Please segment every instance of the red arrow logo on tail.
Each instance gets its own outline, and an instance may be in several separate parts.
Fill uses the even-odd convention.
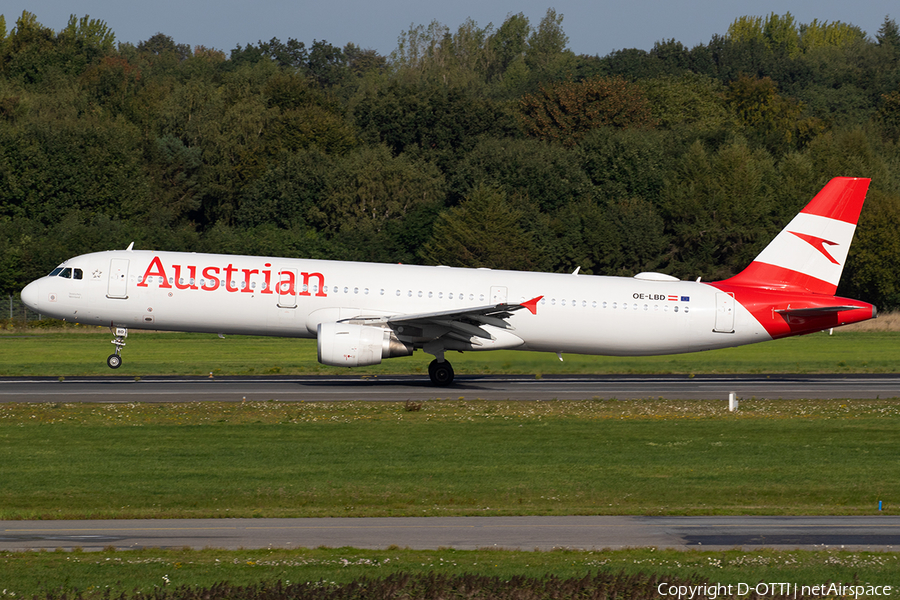
[[[834,264],[839,265],[838,261],[825,249],[824,245],[826,244],[830,246],[838,245],[837,243],[821,238],[806,234],[790,231],[794,235],[813,246]]]

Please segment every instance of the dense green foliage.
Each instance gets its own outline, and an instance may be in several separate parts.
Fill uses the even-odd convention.
[[[628,275],[652,269],[684,278],[718,278],[737,273],[826,181],[835,176],[871,177],[873,183],[840,291],[890,309],[900,305],[895,265],[900,263],[900,30],[890,18],[873,37],[845,22],[797,24],[790,14],[738,18],[725,33],[691,49],[674,40],[659,41],[652,50],[621,49],[606,56],[578,56],[568,50],[561,15],[550,9],[538,25],[515,13],[497,27],[467,20],[455,31],[437,22],[408,29],[389,58],[351,44],[339,49],[325,41],[262,41],[225,52],[178,43],[162,33],[136,45],[119,43],[102,20],[72,17],[67,27],[55,33],[26,11],[8,28],[0,17],[0,291],[11,294],[73,254],[135,245],[146,248],[475,266]]]

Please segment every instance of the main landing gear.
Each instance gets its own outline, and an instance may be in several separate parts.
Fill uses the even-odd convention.
[[[122,363],[122,359],[120,355],[122,349],[126,344],[124,340],[127,338],[127,328],[120,327],[115,329],[116,338],[110,342],[116,346],[114,354],[111,354],[107,359],[107,365],[112,369],[116,369],[120,367]]]
[[[448,386],[453,382],[454,376],[454,372],[451,363],[445,360],[441,362],[440,363],[437,358],[430,363],[428,368],[431,381],[435,386],[444,387]]]

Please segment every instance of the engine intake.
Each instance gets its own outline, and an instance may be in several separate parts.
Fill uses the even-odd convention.
[[[337,322],[318,323],[317,330],[317,358],[320,363],[331,366],[354,367],[380,364],[382,359],[410,355],[414,352],[414,347],[399,340],[391,329]]]

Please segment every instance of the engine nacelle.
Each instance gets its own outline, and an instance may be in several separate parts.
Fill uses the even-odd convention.
[[[317,329],[317,354],[319,363],[331,366],[356,367],[380,364],[383,358],[387,358],[411,355],[414,350],[413,346],[400,341],[390,329],[378,327],[335,322],[319,323]]]

